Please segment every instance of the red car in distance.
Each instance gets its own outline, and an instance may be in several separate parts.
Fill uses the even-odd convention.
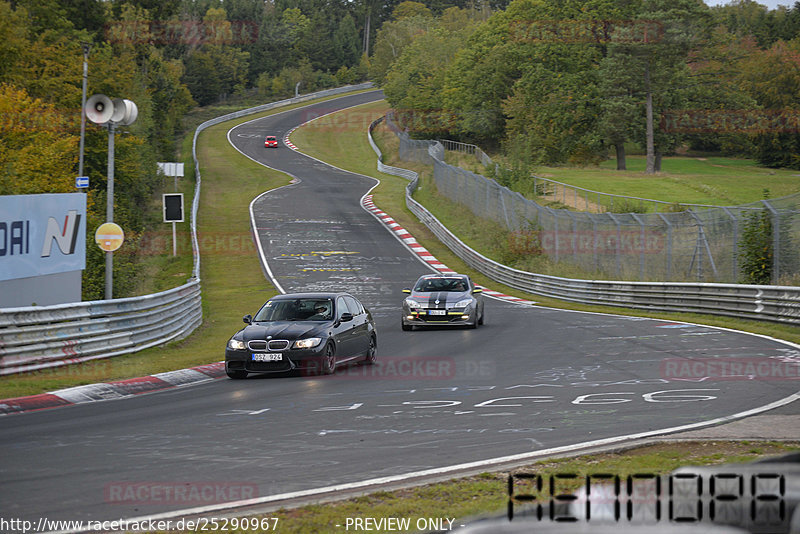
[[[268,135],[265,139],[265,147],[268,148],[278,148],[278,141],[275,135]]]

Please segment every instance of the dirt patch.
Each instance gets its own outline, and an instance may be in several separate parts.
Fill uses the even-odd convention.
[[[538,196],[538,200],[542,203],[551,202],[556,202],[560,204],[579,211],[594,213],[602,213],[606,211],[605,207],[590,200],[586,195],[593,195],[590,193],[582,192],[576,189],[571,188],[549,182],[546,186],[547,190],[546,194]]]

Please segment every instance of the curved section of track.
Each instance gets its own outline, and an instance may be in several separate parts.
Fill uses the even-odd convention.
[[[229,131],[229,139],[241,152],[262,163],[297,177],[296,183],[262,195],[251,205],[258,235],[273,276],[286,291],[343,288],[356,294],[372,309],[379,326],[379,366],[346,368],[329,377],[258,377],[243,381],[224,380],[135,398],[0,418],[0,517],[100,520],[141,516],[191,507],[199,503],[150,498],[126,500],[124,489],[138,484],[165,485],[232,484],[256,489],[246,496],[269,496],[410,473],[712,420],[780,401],[797,391],[796,381],[704,378],[692,372],[714,362],[796,362],[798,349],[776,341],[714,328],[646,319],[564,311],[486,300],[486,325],[476,330],[436,329],[403,333],[399,326],[400,290],[429,269],[360,205],[360,198],[377,182],[373,179],[335,169],[286,148],[264,149],[263,135],[282,134],[313,116],[381,98],[374,92],[346,97],[248,122]],[[237,500],[222,492],[215,500]]]

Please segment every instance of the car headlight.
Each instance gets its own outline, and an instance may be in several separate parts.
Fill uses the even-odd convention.
[[[464,299],[462,300],[457,302],[453,307],[458,308],[465,308],[471,305],[473,301],[472,299]]]
[[[244,342],[239,340],[234,339],[230,339],[228,343],[228,347],[235,350],[243,350],[246,348]]]
[[[321,343],[321,338],[317,337],[309,338],[294,341],[293,348],[299,349],[312,348],[317,346]]]
[[[420,308],[422,307],[420,303],[414,300],[410,299],[406,299],[406,303],[409,307],[414,308]]]

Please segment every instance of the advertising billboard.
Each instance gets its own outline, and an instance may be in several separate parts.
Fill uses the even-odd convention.
[[[86,195],[81,193],[0,196],[0,280],[6,288],[16,280],[35,278],[71,272],[79,272],[85,268],[86,250]],[[74,277],[77,281],[80,295],[80,276]],[[9,305],[0,302],[0,307]]]

